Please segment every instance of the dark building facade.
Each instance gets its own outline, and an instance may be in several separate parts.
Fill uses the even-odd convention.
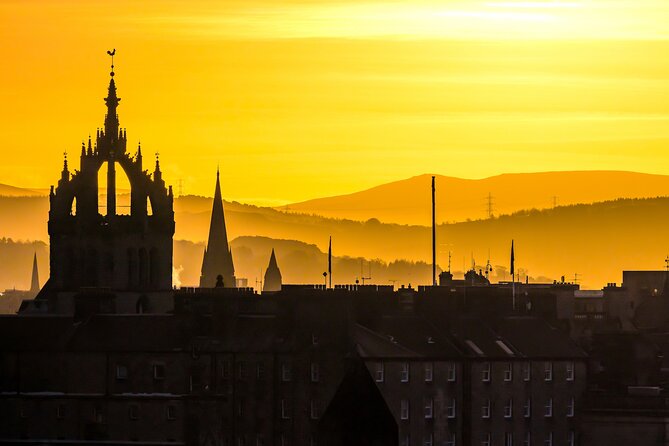
[[[521,444],[530,434],[533,442],[553,440],[555,445],[578,439],[580,398],[586,383],[585,356],[568,338],[539,319],[528,316],[503,316],[488,320],[472,314],[435,314],[421,293],[410,290],[395,292],[382,286],[332,290],[293,287],[264,297],[244,289],[192,289],[175,292],[175,314],[166,315],[91,314],[82,319],[65,316],[17,316],[0,318],[1,351],[0,441],[33,444],[56,440],[60,442],[215,445],[305,445],[394,444],[411,446],[471,444]],[[537,337],[527,340],[528,329]]]

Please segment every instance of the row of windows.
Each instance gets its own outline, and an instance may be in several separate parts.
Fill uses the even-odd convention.
[[[400,369],[400,382],[406,383],[410,381],[410,363],[406,362],[401,364]],[[434,378],[433,363],[429,362],[423,364],[424,368],[423,378],[425,382],[432,382]],[[490,382],[492,378],[492,368],[491,363],[483,363],[481,372],[482,374],[481,378],[483,382]],[[385,382],[385,363],[377,363],[375,371],[375,382]],[[553,380],[553,370],[554,366],[553,362],[547,361],[544,364],[544,370],[543,379],[548,382]],[[513,362],[506,362],[504,365],[504,381],[509,382],[513,381]],[[566,381],[574,381],[575,377],[575,370],[573,362],[565,362]],[[531,381],[532,370],[530,362],[524,362],[522,367],[523,381]],[[447,381],[452,382],[456,382],[456,365],[450,362],[447,366]]]
[[[407,398],[400,401],[400,420],[409,420],[410,412],[410,402]],[[424,419],[430,419],[434,418],[434,399],[426,399],[424,402]],[[514,408],[514,403],[513,398],[510,398],[504,403],[503,414],[505,418],[513,418]],[[452,398],[447,401],[446,410],[447,418],[455,418],[457,413],[456,406],[456,399]],[[488,399],[482,406],[481,413],[481,418],[491,418],[491,401]],[[544,405],[544,417],[553,417],[553,399],[549,398]],[[530,418],[532,410],[531,403],[531,399],[528,398],[523,405],[523,417]],[[575,401],[572,397],[566,406],[566,417],[573,417],[575,409]]]
[[[400,420],[409,420],[410,408],[410,401],[407,399],[402,399],[400,402]],[[424,419],[434,419],[434,403],[433,399],[426,399],[424,403]],[[446,410],[447,418],[451,419],[456,417],[457,410],[456,409],[456,402],[455,398],[451,398],[447,403]]]
[[[554,373],[554,362],[544,361],[543,380],[548,382],[553,381]],[[575,377],[575,370],[573,362],[565,362],[565,377],[566,381],[574,381]],[[524,362],[522,366],[522,379],[527,382],[531,381],[532,375],[531,362]],[[481,378],[483,382],[491,382],[491,363],[483,363],[481,372],[482,374]],[[513,381],[513,363],[507,361],[504,365],[504,381],[509,382]]]
[[[385,363],[380,362],[376,363],[375,376],[374,375],[375,381],[381,383],[385,381]],[[406,383],[410,381],[410,364],[405,362],[401,364],[400,375],[400,381]],[[434,378],[433,363],[424,363],[424,373],[423,377],[425,382],[432,382]],[[455,382],[457,377],[456,365],[450,362],[447,366],[447,370],[446,377],[448,382]]]
[[[505,418],[513,418],[514,404],[513,398],[509,398],[504,405],[504,411],[503,413]],[[488,398],[484,403],[481,410],[481,418],[491,418],[491,402]],[[549,398],[545,403],[543,413],[544,417],[553,417],[553,399]],[[523,417],[530,418],[532,409],[531,404],[531,399],[528,398],[523,405]],[[572,396],[567,405],[566,410],[567,417],[573,417],[575,409],[575,401]]]
[[[92,417],[95,422],[104,423],[105,417],[105,411],[99,406],[95,406],[92,410]],[[138,404],[130,404],[128,407],[128,418],[131,420],[138,420],[140,417],[140,408]],[[56,407],[56,417],[59,419],[66,419],[68,415],[68,404],[62,403]],[[176,406],[172,405],[168,405],[165,410],[165,415],[166,419],[171,421],[177,419],[176,412],[177,414]],[[19,409],[19,414],[20,418],[29,418],[28,408],[22,405]]]
[[[164,380],[166,376],[166,368],[164,364],[160,363],[152,364],[153,380]],[[116,379],[120,381],[128,380],[129,376],[129,371],[127,366],[122,364],[117,364],[116,369]],[[310,363],[310,378],[312,382],[320,382],[321,378],[319,363]],[[281,367],[281,380],[284,382],[290,382],[292,379],[292,370],[289,364],[284,363]],[[237,362],[237,375],[238,379],[247,379],[247,365],[243,362]],[[264,363],[258,362],[255,368],[255,377],[259,380],[264,380],[266,376]],[[224,362],[222,366],[221,377],[224,379],[230,379],[231,375],[230,366],[230,362]]]

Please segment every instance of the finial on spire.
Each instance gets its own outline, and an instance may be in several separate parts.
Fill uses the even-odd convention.
[[[115,47],[114,49],[110,51],[108,49],[107,53],[110,57],[111,55],[111,69],[110,76],[113,77],[114,75],[114,64],[113,60],[115,53]]]

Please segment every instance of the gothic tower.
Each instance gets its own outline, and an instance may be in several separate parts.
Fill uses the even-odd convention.
[[[50,238],[50,277],[45,288],[49,291],[76,291],[83,287],[105,288],[110,290],[149,291],[169,290],[172,286],[172,239],[175,230],[172,187],[166,188],[157,156],[153,175],[144,169],[141,148],[132,157],[127,150],[127,134],[125,129],[119,127],[117,108],[121,99],[117,95],[113,62],[106,100],[107,111],[102,129],[98,129],[94,145],[89,136],[87,146],[82,143],[80,159],[80,169],[70,172],[66,155],[62,172],[56,188],[51,187],[48,230]],[[117,215],[116,177],[118,173],[127,175],[130,185],[130,215]],[[98,172],[105,164],[107,171],[106,206],[98,204]]]
[[[229,288],[236,287],[236,279],[234,275],[234,268],[231,251],[228,242],[224,214],[222,197],[220,189],[220,174],[217,169],[217,175],[215,193],[213,203],[208,242],[204,254],[200,282],[200,287],[205,287],[209,288],[213,287],[220,286],[219,275],[222,280],[223,286]]]
[[[277,263],[274,249],[272,249],[269,264],[267,268],[264,276],[263,289],[263,293],[270,292],[276,292],[281,290],[282,284],[282,278],[280,270]]]

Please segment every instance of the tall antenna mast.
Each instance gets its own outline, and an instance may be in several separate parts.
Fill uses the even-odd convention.
[[[489,192],[488,196],[486,198],[486,203],[487,215],[489,219],[492,219],[494,214],[493,213],[493,203],[494,203],[492,194]]]

